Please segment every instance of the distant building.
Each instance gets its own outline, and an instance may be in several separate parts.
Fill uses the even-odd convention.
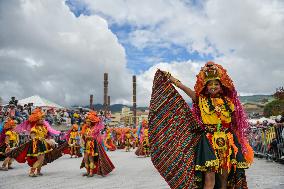
[[[125,126],[129,126],[130,127],[134,125],[134,120],[133,111],[128,107],[123,107],[121,110],[121,112],[118,112],[111,115],[111,121],[107,124],[111,127],[116,127],[121,125]],[[148,120],[149,110],[144,110],[146,111],[137,111],[137,121],[136,126],[144,120]]]
[[[143,112],[140,112],[142,111],[137,112],[137,122],[140,123],[144,120],[148,120],[149,111],[147,110]]]
[[[116,127],[120,125],[121,117],[121,113],[117,112],[117,113],[112,114],[111,118],[111,122],[109,122],[109,126],[112,127]]]

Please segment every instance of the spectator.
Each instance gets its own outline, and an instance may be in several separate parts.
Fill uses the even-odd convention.
[[[12,104],[16,106],[17,106],[18,100],[17,101],[15,97],[11,97],[11,100],[9,101],[9,105],[13,105]]]

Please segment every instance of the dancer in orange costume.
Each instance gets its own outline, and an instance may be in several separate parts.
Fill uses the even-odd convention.
[[[104,176],[110,173],[114,168],[114,166],[111,161],[108,157],[101,143],[102,143],[101,135],[101,131],[104,127],[103,123],[102,122],[95,112],[89,112],[87,116],[86,117],[86,123],[83,127],[81,133],[84,146],[84,158],[81,164],[81,168],[85,167],[87,172],[82,176],[93,177],[94,174],[96,174]]]
[[[4,130],[2,131],[5,136],[4,142],[0,144],[0,155],[4,155],[9,152],[13,149],[18,146],[19,141],[19,137],[17,132],[14,131],[14,129],[16,125],[14,120],[9,118],[5,121],[4,128]],[[12,167],[11,167],[13,159],[9,157],[6,157],[2,165],[2,167],[0,167],[0,170],[7,171],[9,170],[7,169],[12,169]]]
[[[81,156],[80,153],[79,137],[78,126],[77,124],[73,124],[72,128],[70,132],[70,136],[68,141],[70,153],[71,159],[73,156],[74,155],[76,159],[77,157]]]
[[[45,116],[41,109],[37,108],[32,113],[29,117],[27,121],[19,125],[15,129],[15,131],[29,133],[30,137],[30,140],[24,144],[21,145],[13,150],[6,155],[13,158],[20,163],[24,163],[27,161],[29,166],[31,167],[29,174],[30,177],[42,176],[41,170],[42,166],[52,162],[62,156],[62,152],[64,148],[68,145],[67,142],[57,147],[57,143],[52,139],[48,137],[51,135],[58,135],[61,133],[55,130],[44,120]]]

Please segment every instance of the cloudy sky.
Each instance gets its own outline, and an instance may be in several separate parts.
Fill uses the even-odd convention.
[[[95,103],[102,103],[103,91],[103,72],[109,72],[109,92],[113,103],[131,104],[131,76],[136,73],[138,80],[138,105],[147,107],[150,98],[153,76],[157,68],[170,71],[175,76],[192,88],[195,82],[195,76],[206,61],[213,60],[226,68],[233,79],[236,87],[240,94],[270,94],[274,92],[275,88],[284,85],[284,2],[280,0],[248,0],[244,1],[232,0],[135,0],[0,0],[0,95],[6,102],[10,96],[15,96],[20,99],[37,94],[65,106],[76,104],[88,104],[88,98],[90,94],[95,94]]]

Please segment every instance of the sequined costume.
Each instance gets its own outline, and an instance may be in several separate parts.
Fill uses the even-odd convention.
[[[107,149],[107,150],[111,151],[115,151],[116,149],[116,145],[115,147],[114,142],[112,136],[112,131],[109,129],[108,128],[106,132],[105,136],[106,135],[104,140],[104,144]]]
[[[39,109],[35,109],[29,117],[27,121],[17,126],[15,130],[20,133],[20,132],[29,133],[30,140],[27,142],[12,150],[7,154],[10,158],[14,158],[17,162],[22,163],[27,162],[31,168],[28,176],[34,177],[42,175],[41,170],[42,166],[52,162],[62,156],[62,151],[68,146],[67,142],[59,146],[57,144],[52,138],[49,138],[51,133],[59,135],[60,132],[52,129],[48,123],[44,121],[45,114]]]
[[[193,109],[190,108],[177,91],[164,73],[158,70],[155,76],[150,108],[149,119],[149,137],[151,154],[151,158],[154,165],[167,182],[171,188],[203,188],[204,184],[204,173],[213,172],[219,174],[226,170],[229,173],[227,187],[229,189],[247,189],[245,170],[253,162],[253,152],[245,138],[245,130],[248,126],[244,112],[241,106],[232,82],[224,69],[219,65],[211,62],[205,65],[197,76],[197,81],[195,87],[196,100],[193,105]],[[212,97],[206,93],[206,85],[209,80],[219,80],[222,85],[223,92],[220,96]],[[220,185],[217,177],[214,188],[218,189]]]
[[[150,156],[150,147],[149,140],[148,129],[147,127],[149,126],[144,126],[142,130],[141,131],[142,133],[140,137],[140,143],[135,153],[138,156],[142,156],[146,157]]]
[[[6,153],[8,153],[12,150],[17,147],[19,142],[19,138],[18,133],[13,130],[14,129],[16,125],[14,120],[9,118],[5,121],[4,126],[3,132],[4,138],[3,136],[3,141],[0,142],[0,156],[4,156],[4,160],[2,166],[1,165],[0,170],[8,171],[8,169],[12,169],[12,167],[11,167],[13,159],[9,157],[6,157]]]
[[[75,158],[80,157],[82,156],[80,152],[80,147],[79,142],[80,138],[78,130],[78,125],[76,124],[74,124],[68,135],[69,138],[68,141],[69,148],[68,149],[69,153],[72,159],[73,156],[75,156]]]
[[[111,161],[108,157],[102,145],[101,131],[104,127],[100,119],[97,115],[96,112],[89,112],[86,118],[86,123],[83,127],[82,131],[81,132],[82,137],[82,141],[84,148],[84,158],[81,164],[80,168],[86,167],[86,172],[83,176],[91,177],[95,174],[101,175],[104,176],[110,173],[114,168],[114,166]]]
[[[130,129],[127,129],[125,135],[125,149],[128,153],[129,152],[132,146],[132,136],[130,132]]]

